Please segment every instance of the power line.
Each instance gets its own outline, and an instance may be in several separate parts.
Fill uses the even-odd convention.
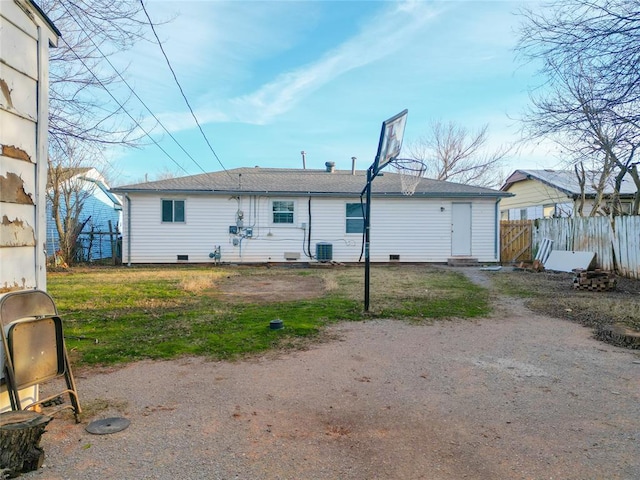
[[[159,37],[156,32],[153,22],[152,22],[144,4],[143,0],[140,0],[142,8],[149,22],[149,24],[169,68],[185,102],[190,111],[193,118],[209,148],[224,171],[228,171],[227,170],[219,158],[212,146],[200,124],[185,94],[181,85],[178,80],[175,72],[170,62]]]
[[[74,55],[93,77],[97,82],[107,93],[121,109],[147,137],[149,137],[154,144],[175,164],[184,172],[189,176],[189,172],[187,171],[153,138],[125,108],[106,87],[103,83],[93,72],[84,61],[66,41],[63,37],[61,37],[63,41]]]
[[[203,168],[173,135],[140,97],[122,75],[110,61],[108,58],[94,41],[89,34],[86,38],[88,38],[102,57],[112,68],[121,80],[138,100],[146,109],[169,136],[192,161],[202,172],[206,174],[208,173]],[[76,17],[71,12],[63,2],[62,5],[69,15],[80,26],[82,26]]]

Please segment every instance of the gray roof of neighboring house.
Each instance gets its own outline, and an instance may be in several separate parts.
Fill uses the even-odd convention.
[[[534,179],[559,190],[570,196],[575,195],[580,195],[581,191],[576,174],[573,170],[516,170],[506,181],[500,190],[507,191],[515,183],[526,180]],[[594,185],[599,179],[600,172],[586,172],[586,178],[585,193],[588,195],[595,195],[596,191]],[[631,196],[635,194],[637,189],[634,183],[625,176],[620,191],[621,195]],[[605,190],[605,194],[613,193],[613,181],[610,181]]]
[[[280,195],[355,196],[359,196],[366,184],[366,171],[358,170],[353,175],[351,170],[336,170],[329,172],[325,170],[270,168],[240,168],[185,177],[148,182],[111,188],[114,193],[169,193],[192,194],[202,193]],[[429,197],[504,197],[512,194],[491,189],[455,183],[422,178],[414,196]],[[376,196],[402,196],[402,185],[400,175],[386,171],[372,181],[372,194]]]

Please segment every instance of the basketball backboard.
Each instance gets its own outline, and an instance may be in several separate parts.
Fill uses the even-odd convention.
[[[374,176],[391,161],[398,157],[401,150],[406,121],[408,110],[406,109],[396,115],[384,121],[382,125],[377,154],[373,166],[373,172]]]

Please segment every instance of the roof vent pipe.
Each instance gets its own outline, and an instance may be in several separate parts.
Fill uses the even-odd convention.
[[[301,151],[302,160],[303,168],[304,169],[306,169],[306,153],[305,151]]]
[[[356,163],[357,157],[353,156],[355,157],[351,157],[352,163],[352,169],[351,174],[354,175],[355,175],[356,169]]]
[[[335,162],[325,162],[326,170],[326,172],[333,173],[335,169]]]

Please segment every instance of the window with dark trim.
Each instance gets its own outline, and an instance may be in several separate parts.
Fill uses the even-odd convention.
[[[346,233],[364,233],[364,211],[366,207],[366,204],[356,203],[346,203]]]
[[[178,222],[183,223],[185,220],[185,200],[162,200],[162,222]]]
[[[274,200],[272,203],[272,220],[274,224],[294,224],[294,201],[290,201]]]

